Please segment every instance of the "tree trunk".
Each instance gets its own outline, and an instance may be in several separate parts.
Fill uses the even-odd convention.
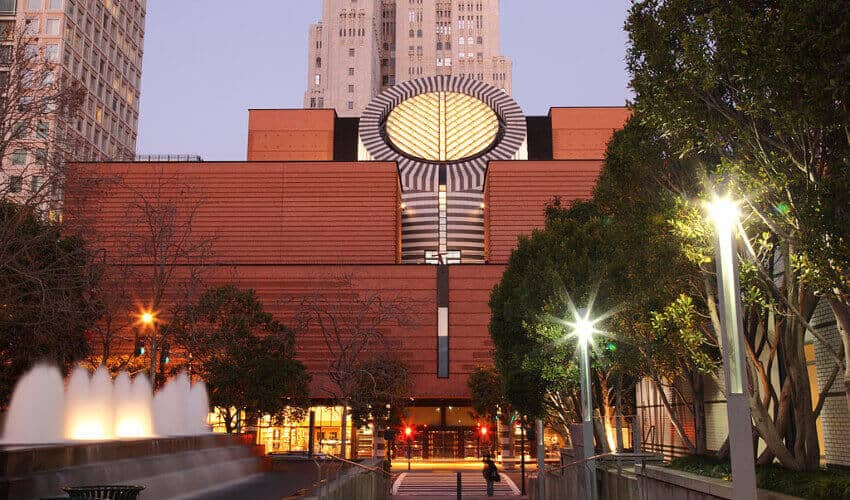
[[[677,433],[685,446],[688,450],[688,454],[695,454],[695,447],[690,439],[687,435],[682,424],[672,408],[672,406],[657,375],[653,374],[652,373],[651,378],[662,400],[664,406]]]
[[[347,433],[347,419],[348,415],[347,410],[347,402],[344,402],[342,406],[341,419],[341,435],[340,454],[341,458],[345,459],[349,457],[346,456],[347,445],[346,447]]]
[[[850,353],[850,306],[846,303],[835,298],[830,298],[829,302],[838,326],[843,347],[845,360],[847,359],[847,353]],[[848,407],[850,409],[850,370],[845,370],[843,378],[843,387]]]
[[[706,454],[707,440],[704,393],[705,393],[705,381],[701,374],[695,372],[690,374],[690,381],[692,396],[692,409],[694,421],[695,436],[694,441],[695,450],[697,455],[702,455]]]

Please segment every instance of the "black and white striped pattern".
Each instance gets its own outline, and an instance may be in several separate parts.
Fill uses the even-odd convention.
[[[395,497],[418,496],[446,498],[455,498],[457,493],[457,475],[453,472],[411,472],[400,474],[394,483],[392,489],[392,493]],[[477,498],[486,496],[486,484],[481,471],[462,472],[461,477],[462,497],[469,498]],[[501,481],[494,483],[494,496],[501,497],[519,496],[520,492],[515,483],[504,473],[500,473]]]
[[[397,162],[402,190],[402,200],[407,206],[402,219],[402,262],[424,262],[425,250],[436,250],[438,246],[438,197],[440,164],[403,155],[391,146],[384,133],[384,122],[394,107],[405,100],[420,94],[439,91],[463,93],[475,97],[488,105],[498,116],[502,129],[499,136],[490,149],[475,157],[455,162],[445,163],[446,169],[448,232],[448,250],[461,250],[462,262],[476,263],[484,261],[484,219],[481,207],[487,165],[490,160],[511,160],[521,150],[526,138],[526,119],[517,103],[502,90],[476,80],[451,76],[434,76],[397,84],[374,98],[364,111],[359,122],[359,139],[370,159]]]

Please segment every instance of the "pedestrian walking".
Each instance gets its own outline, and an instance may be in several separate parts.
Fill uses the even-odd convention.
[[[500,476],[496,466],[489,454],[484,456],[484,465],[483,475],[485,479],[487,487],[487,496],[490,497],[494,496],[494,483],[500,481]]]

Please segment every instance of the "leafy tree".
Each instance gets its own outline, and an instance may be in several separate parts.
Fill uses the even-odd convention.
[[[846,175],[849,144],[847,133],[848,57],[848,8],[844,1],[771,1],[739,3],[678,0],[665,2],[647,1],[634,3],[627,26],[631,42],[628,58],[639,116],[671,140],[681,154],[717,157],[717,162],[706,161],[708,173],[728,180],[731,193],[745,199],[747,258],[741,267],[749,357],[755,380],[750,396],[755,426],[769,449],[759,460],[768,461],[775,457],[788,468],[816,469],[819,452],[814,420],[823,402],[813,404],[802,346],[806,331],[819,338],[809,322],[820,292],[828,297],[848,346],[846,278],[847,269],[840,261],[846,241],[831,219],[847,211],[828,196]],[[702,266],[713,259],[711,236],[702,226],[698,207],[684,202],[676,230],[690,242],[686,249],[694,262]],[[761,358],[768,357],[767,367],[780,351],[788,375],[774,391]],[[706,287],[707,304],[712,307],[714,291]],[[840,367],[843,363],[842,355],[832,352]],[[773,279],[776,269],[782,272],[782,280]]]
[[[221,413],[228,434],[234,430],[238,411],[244,411],[250,418],[268,414],[279,420],[289,417],[298,417],[309,404],[308,389],[310,378],[301,362],[295,359],[296,350],[294,333],[264,310],[254,291],[227,285],[207,289],[195,304],[185,308],[174,322],[165,328],[165,334],[174,339],[178,347],[188,353],[184,362],[191,374],[205,380],[209,388],[210,402]]]
[[[705,453],[706,433],[704,399],[704,375],[713,375],[717,368],[719,353],[704,297],[706,278],[683,250],[684,242],[674,234],[670,223],[678,214],[678,200],[699,188],[698,165],[693,160],[672,155],[668,142],[650,128],[641,124],[639,118],[633,118],[609,141],[604,165],[594,192],[594,199],[610,219],[612,244],[616,249],[615,257],[624,270],[612,291],[619,306],[618,313],[611,318],[611,328],[625,348],[617,351],[621,364],[632,376],[651,380],[669,413],[674,427],[682,442],[692,453]],[[690,400],[689,410],[694,422],[694,437],[688,436],[667,395],[669,390],[682,402]],[[688,398],[679,389],[686,386],[692,396]]]
[[[100,268],[81,240],[61,235],[57,226],[43,221],[34,214],[31,208],[0,201],[0,408],[6,407],[15,383],[22,374],[37,362],[45,360],[55,363],[66,371],[89,352],[86,335],[97,316],[97,303],[90,291],[99,278]]]
[[[566,424],[580,417],[578,399],[578,371],[576,363],[577,343],[565,321],[571,321],[576,306],[592,306],[595,312],[611,310],[615,304],[611,287],[622,270],[611,256],[610,233],[607,220],[593,203],[578,202],[568,209],[563,209],[557,200],[548,207],[545,228],[534,231],[530,237],[521,236],[500,283],[494,287],[490,301],[491,314],[490,333],[494,341],[496,368],[503,375],[505,398],[517,411],[532,418],[545,418],[566,433]],[[621,368],[607,356],[600,343],[593,356],[592,373],[603,416],[610,417],[613,375]]]
[[[504,397],[503,384],[502,378],[496,369],[491,366],[479,366],[475,367],[473,371],[469,376],[467,381],[467,385],[470,391],[472,406],[475,413],[487,420],[494,420],[500,408],[506,416],[510,413],[508,404]]]
[[[636,96],[635,107],[646,122],[671,139],[681,153],[718,156],[712,172],[731,180],[729,188],[742,199],[751,222],[750,230],[768,233],[764,244],[751,253],[774,254],[787,278],[782,287],[771,287],[770,280],[759,266],[754,267],[771,299],[778,302],[793,316],[788,322],[818,336],[808,321],[815,294],[822,294],[829,302],[838,323],[846,353],[850,351],[850,266],[846,218],[850,205],[847,193],[850,156],[850,104],[850,7],[842,0],[766,0],[755,2],[734,2],[691,0],[647,0],[634,3],[626,26],[631,41],[627,59]],[[796,331],[789,341],[790,359],[799,357]],[[809,469],[817,464],[813,449],[801,458]],[[791,377],[802,383],[806,377],[794,363]],[[845,370],[845,390],[850,405],[850,370]],[[797,422],[804,434],[809,433],[809,423]]]

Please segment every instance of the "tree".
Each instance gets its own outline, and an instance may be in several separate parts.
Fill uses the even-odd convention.
[[[0,38],[4,42],[0,51],[0,91],[4,95],[0,102],[0,161],[2,165],[0,180],[0,198],[31,207],[46,215],[57,218],[54,210],[58,208],[66,175],[66,161],[77,157],[84,141],[73,132],[74,125],[81,116],[86,94],[84,86],[77,80],[63,72],[57,61],[58,55],[39,47],[37,37],[28,33],[25,27],[7,31],[0,28]]]
[[[850,138],[847,134],[848,46],[847,4],[839,1],[769,1],[746,4],[681,0],[668,2],[649,1],[634,3],[627,26],[631,42],[628,57],[638,114],[673,143],[680,154],[718,159],[705,162],[707,173],[724,180],[733,195],[744,198],[747,244],[742,273],[745,295],[751,369],[759,382],[750,393],[755,425],[769,450],[759,460],[777,459],[788,468],[816,469],[819,452],[814,421],[822,403],[813,404],[802,345],[806,331],[819,338],[820,334],[809,324],[819,293],[829,298],[846,346],[850,340],[845,326],[847,269],[840,260],[846,242],[830,220],[847,212],[827,196],[846,174]],[[700,265],[712,261],[711,244],[704,228],[692,224],[702,219],[696,206],[684,204],[678,231],[691,239],[690,254]],[[759,356],[773,359],[779,351],[788,375],[774,393]],[[844,366],[843,354],[832,352],[838,366]],[[773,271],[781,270],[782,280],[774,280]],[[714,292],[708,287],[706,296],[713,299]]]
[[[495,419],[501,409],[505,415],[510,414],[508,403],[504,397],[503,382],[501,377],[495,367],[478,365],[474,369],[467,381],[467,385],[470,391],[472,407],[476,414],[486,420],[491,421]]]
[[[705,376],[715,374],[719,360],[717,343],[705,300],[706,274],[683,252],[684,242],[673,231],[670,223],[678,214],[678,200],[699,190],[699,167],[692,159],[678,157],[664,138],[635,118],[629,120],[623,129],[615,133],[608,145],[604,165],[594,192],[594,199],[609,219],[612,246],[616,248],[615,257],[623,268],[622,278],[612,289],[620,310],[611,318],[612,329],[626,348],[617,351],[617,357],[631,357],[620,361],[632,376],[651,380],[670,416],[680,440],[692,453],[703,454],[706,450],[706,423],[704,402]],[[694,422],[694,435],[690,438],[667,396],[667,390],[684,402],[688,400],[679,389],[684,384],[691,394],[689,409]]]
[[[317,331],[326,349],[327,368],[326,375],[328,382],[323,388],[330,398],[342,406],[341,455],[346,458],[348,408],[369,399],[369,394],[362,392],[364,387],[368,388],[372,379],[378,381],[385,378],[383,371],[387,368],[379,363],[365,362],[370,359],[386,359],[392,350],[382,332],[393,326],[406,327],[412,325],[416,315],[413,302],[404,296],[391,296],[370,290],[357,290],[353,276],[344,275],[330,278],[336,285],[333,294],[317,292],[308,294],[301,298],[297,304],[296,321],[299,332]]]
[[[58,227],[37,217],[31,208],[0,201],[0,305],[0,409],[8,404],[14,385],[20,376],[38,361],[49,360],[67,371],[88,353],[87,333],[97,316],[97,306],[91,290],[99,278],[100,268],[81,240],[61,235]]]
[[[382,357],[372,357],[358,363],[354,371],[354,384],[355,388],[352,394],[350,415],[353,423],[356,427],[361,427],[373,422],[376,429],[388,427],[397,423],[398,418],[412,394],[412,382],[407,364],[400,360],[393,357],[386,352]],[[390,412],[385,411],[388,404]]]
[[[609,227],[603,215],[593,203],[577,202],[565,210],[557,200],[548,206],[545,228],[534,231],[530,237],[521,236],[499,284],[494,287],[490,301],[491,312],[490,333],[494,343],[496,367],[503,377],[506,400],[521,414],[534,418],[549,418],[566,435],[567,425],[581,417],[578,396],[577,342],[566,322],[571,321],[578,307],[591,307],[596,314],[613,309],[616,303],[611,300],[616,295],[610,290],[621,270],[611,255]],[[593,380],[602,417],[611,418],[613,390],[612,377],[622,368],[607,355],[600,342],[594,351],[592,366]]]
[[[145,307],[157,316],[154,325],[145,332],[149,340],[150,378],[155,382],[159,357],[159,350],[167,340],[168,328],[159,328],[196,296],[201,286],[204,261],[211,255],[213,238],[195,229],[195,219],[203,201],[203,195],[184,183],[175,175],[170,176],[161,172],[143,187],[122,186],[132,194],[125,216],[128,228],[122,234],[115,254],[110,257],[111,269],[117,273],[115,296],[127,282],[133,283],[136,289],[150,294]],[[120,315],[122,304],[117,303],[118,310]],[[166,303],[171,308],[167,311],[163,309]]]
[[[627,59],[636,96],[635,106],[645,121],[674,142],[681,153],[717,157],[711,172],[729,180],[731,193],[744,199],[744,209],[759,229],[769,233],[768,243],[786,277],[781,291],[772,286],[761,265],[755,268],[770,296],[790,312],[790,360],[798,358],[799,329],[818,335],[809,323],[810,307],[819,293],[828,300],[839,325],[845,352],[850,352],[850,257],[846,219],[850,202],[846,194],[850,149],[850,104],[850,26],[847,22],[850,8],[841,0],[730,2],[693,0],[659,1],[649,0],[634,3],[626,27],[631,41]],[[791,368],[795,387],[801,387],[806,376],[795,361]],[[806,468],[816,467],[814,450],[805,452]],[[845,391],[850,405],[850,370],[845,370]],[[836,352],[838,366],[844,366],[843,354]]]
[[[206,381],[210,394],[210,404],[218,409],[225,423],[226,430],[229,434],[234,430],[238,413],[245,412],[248,416],[257,417],[268,414],[278,420],[299,416],[309,404],[308,393],[310,378],[301,362],[296,359],[295,337],[293,331],[274,319],[263,307],[252,289],[241,290],[231,285],[208,288],[194,305],[184,308],[169,325],[164,328],[186,354],[182,366],[175,362],[175,369],[188,368],[190,374]]]

